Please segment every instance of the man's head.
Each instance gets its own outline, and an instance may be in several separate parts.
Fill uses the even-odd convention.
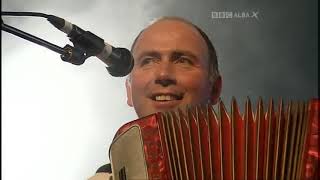
[[[139,118],[156,112],[168,111],[178,107],[183,107],[189,104],[216,103],[221,91],[221,78],[219,74],[216,53],[212,44],[204,32],[196,26],[184,19],[172,17],[166,17],[158,20],[143,30],[134,41],[131,49],[135,62],[134,67],[126,82],[127,94],[127,104],[134,107]]]

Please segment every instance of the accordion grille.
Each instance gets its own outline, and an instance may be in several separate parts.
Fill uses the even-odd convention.
[[[220,101],[217,106],[208,105],[198,106],[191,106],[173,111],[158,113],[130,122],[120,128],[110,148],[111,163],[115,180],[135,179],[176,180],[257,180],[284,180],[299,179],[314,180],[320,178],[319,161],[319,100],[314,99],[309,102],[290,102],[286,104],[281,100],[275,105],[272,99],[267,103],[266,109],[260,98],[254,109],[248,97],[242,114],[234,97],[231,103],[231,111],[227,112],[224,104]]]
[[[169,179],[184,179],[188,180],[203,179],[215,179],[219,180],[228,179],[236,180],[241,179],[301,179],[305,142],[306,144],[307,129],[310,124],[308,120],[308,104],[301,102],[291,102],[284,106],[281,100],[276,108],[272,99],[265,112],[261,98],[254,113],[249,98],[245,105],[244,113],[241,115],[235,99],[233,99],[231,105],[231,110],[230,115],[221,101],[216,111],[211,105],[202,106],[188,107],[184,110],[178,110],[160,114],[159,123],[159,128],[168,159],[168,165],[171,177]]]

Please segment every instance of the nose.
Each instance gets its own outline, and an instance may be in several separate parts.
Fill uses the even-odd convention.
[[[170,64],[170,62],[166,61],[168,62],[161,62],[155,71],[156,71],[155,84],[158,84],[164,87],[166,87],[172,85],[176,85],[177,83],[176,79],[175,74],[174,68],[172,64]]]
[[[176,80],[172,79],[156,79],[155,82],[155,84],[158,84],[164,87],[166,87],[170,85],[175,85],[176,84]]]

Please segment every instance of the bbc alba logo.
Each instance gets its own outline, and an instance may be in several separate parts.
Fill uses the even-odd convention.
[[[257,11],[243,11],[239,12],[227,11],[212,11],[211,14],[211,18],[214,19],[234,19],[232,18],[241,19],[250,19],[248,18],[259,20],[259,12]]]

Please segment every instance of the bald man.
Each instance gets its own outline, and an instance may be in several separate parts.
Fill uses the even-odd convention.
[[[216,53],[213,45],[205,33],[195,25],[184,19],[176,17],[165,17],[157,20],[140,32],[133,44],[131,50],[135,63],[132,71],[126,81],[127,103],[129,106],[134,108],[136,113],[139,118],[158,112],[162,112],[178,108],[182,108],[187,105],[202,104],[210,103],[215,104],[220,96],[222,83],[221,77],[219,73]],[[105,180],[111,178],[111,169],[110,164],[100,167],[95,176],[89,180]]]

